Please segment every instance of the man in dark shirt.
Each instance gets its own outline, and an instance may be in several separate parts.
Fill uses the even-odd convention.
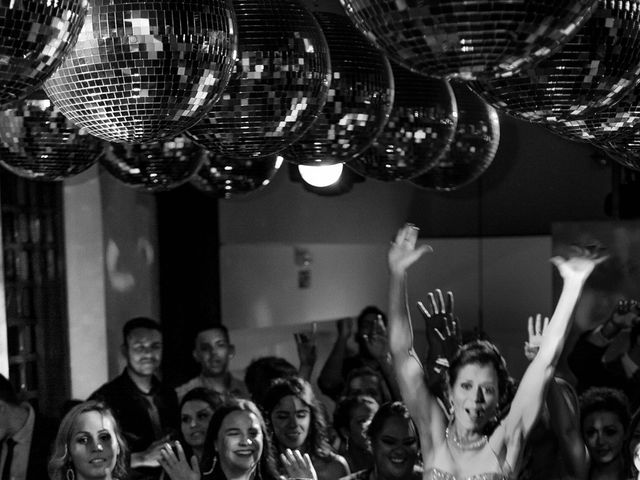
[[[104,401],[112,409],[131,452],[130,465],[132,469],[130,478],[137,480],[157,479],[160,475],[161,471],[158,461],[160,457],[160,448],[179,428],[179,416],[177,396],[174,389],[162,384],[156,375],[162,361],[162,336],[160,325],[150,318],[137,317],[128,321],[123,328],[123,340],[122,351],[127,364],[122,374],[98,389],[90,398]]]
[[[46,418],[36,413],[30,404],[19,400],[9,380],[0,374],[0,479],[25,480],[40,480],[48,478],[47,463],[51,446],[57,430],[57,422]]]

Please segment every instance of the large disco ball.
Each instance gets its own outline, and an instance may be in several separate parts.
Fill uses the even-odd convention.
[[[473,88],[495,107],[517,118],[537,122],[552,122],[590,117],[596,111],[614,104],[640,80],[640,0],[618,1],[600,0],[596,11],[580,31],[558,52],[534,66],[512,77],[478,82]]]
[[[296,142],[281,153],[286,160],[298,164],[333,164],[348,161],[359,155],[369,147],[382,130],[387,120],[392,107],[394,94],[393,79],[389,61],[362,36],[345,16],[326,12],[315,12],[327,40],[331,58],[332,79],[327,101],[318,118],[311,128]]]
[[[57,181],[77,175],[87,169],[95,163],[103,148],[103,142],[73,125],[46,97],[40,90],[28,98],[15,104],[10,108],[0,111],[0,165],[17,175],[34,180]]]
[[[319,25],[311,13],[297,0],[234,0],[233,4],[238,20],[239,44],[235,71],[222,97],[203,120],[188,130],[188,136],[212,152],[235,157],[256,157],[270,155],[283,149],[299,138],[315,120],[326,101],[330,80],[330,63],[328,46]]]
[[[218,155],[210,155],[205,161],[190,182],[196,189],[219,198],[228,199],[257,191],[269,184],[281,167],[283,160],[281,156],[273,155],[268,157],[236,159]]]
[[[5,108],[9,103],[24,98],[41,87],[44,81],[54,72],[70,49],[74,46],[84,22],[88,6],[88,0],[62,0],[45,2],[41,0],[23,0],[16,2],[12,0],[3,0],[0,5],[0,108]]]
[[[68,118],[94,135],[112,142],[145,143],[171,139],[200,120],[220,96],[229,79],[237,48],[237,26],[231,6],[226,0],[169,0],[149,2],[91,0],[88,15],[75,47],[52,77],[45,82],[45,91]]]
[[[452,89],[446,80],[422,76],[411,72],[402,67],[392,64],[395,87],[395,100],[389,119],[383,131],[363,154],[345,165],[364,176],[384,181],[393,181],[406,180],[423,173],[436,164],[445,153],[453,139],[457,122],[457,107]]]
[[[468,80],[480,77],[492,78],[509,75],[526,65],[534,63],[554,52],[575,33],[591,14],[598,0],[554,0],[519,1],[503,0],[440,0],[427,2],[420,0],[340,0],[346,12],[360,30],[392,59],[413,70],[429,76],[456,77]]]
[[[447,191],[455,190],[475,180],[490,166],[498,149],[500,137],[500,128],[498,115],[495,109],[489,105],[481,98],[470,90],[466,84],[452,83],[458,109],[458,122],[454,139],[447,153],[440,160],[437,165],[429,170],[424,174],[410,180],[410,182],[420,187],[432,190]]]
[[[204,161],[208,152],[196,145],[184,136],[179,136],[170,141],[158,142],[150,144],[125,144],[111,143],[106,146],[100,162],[110,174],[125,184],[140,190],[155,192],[167,191],[183,184],[190,180]]]

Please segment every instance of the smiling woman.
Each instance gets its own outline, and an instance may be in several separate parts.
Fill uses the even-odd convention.
[[[126,478],[125,447],[117,423],[111,412],[105,404],[95,401],[89,401],[77,405],[66,414],[62,421],[57,434],[51,458],[49,462],[49,476],[51,480],[114,480]]]
[[[367,430],[367,434],[373,454],[374,462],[372,466],[342,479],[343,480],[419,480],[422,476],[422,470],[419,466],[419,447],[416,429],[407,409],[400,401],[382,405],[373,417]]]
[[[266,393],[262,405],[274,434],[275,446],[281,453],[288,449],[296,449],[309,455],[312,461],[319,480],[334,480],[350,473],[348,465],[345,459],[332,451],[327,441],[325,419],[318,402],[309,382],[297,377],[276,380]]]

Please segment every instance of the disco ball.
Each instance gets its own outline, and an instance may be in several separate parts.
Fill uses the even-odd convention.
[[[415,71],[425,75],[449,78],[456,77],[467,80],[482,77],[488,78],[508,76],[526,65],[534,63],[546,57],[561,47],[589,17],[598,0],[547,0],[525,1],[495,0],[442,0],[426,2],[417,0],[340,0],[346,12],[360,30],[393,60]]]
[[[500,126],[497,111],[469,89],[466,84],[452,83],[458,109],[458,121],[455,135],[449,150],[436,165],[424,174],[409,180],[413,184],[427,189],[443,191],[451,191],[468,184],[478,178],[491,164],[497,151],[500,138]]]
[[[103,155],[100,159],[101,163],[109,173],[122,182],[137,189],[153,192],[160,192],[170,190],[183,184],[191,179],[203,162],[207,155],[207,151],[196,145],[184,136],[180,136],[170,141],[158,142],[151,144],[123,144],[111,143],[106,146]]]
[[[600,0],[599,6],[584,27],[558,52],[534,66],[510,78],[488,80],[474,83],[474,89],[495,107],[518,118],[536,122],[555,122],[575,119],[588,118],[599,109],[612,106],[640,80],[640,0],[631,0],[624,2],[615,2],[608,0]]]
[[[218,155],[210,155],[204,162],[196,174],[191,180],[191,184],[199,190],[205,193],[221,198],[228,199],[256,191],[268,185],[278,171],[283,161],[282,157],[274,155],[268,157],[235,159]]]
[[[171,139],[203,118],[227,85],[236,54],[237,42],[236,20],[230,5],[226,0],[194,0],[141,2],[102,0],[91,0],[88,15],[75,47],[52,77],[45,82],[45,90],[52,100],[70,120],[97,136],[111,142],[146,143]]]
[[[84,22],[88,6],[88,0],[62,0],[45,2],[36,0],[24,0],[17,2],[4,0],[0,4],[0,84],[0,108],[4,108],[10,103],[24,98],[41,87],[44,81],[54,72],[70,49],[74,46]]]
[[[38,91],[25,100],[15,103],[11,108],[0,111],[0,164],[16,175],[34,180],[58,181],[81,173],[95,163],[103,148],[103,142],[89,134],[83,129],[78,129],[50,102],[42,92]]]
[[[384,181],[406,180],[423,173],[438,162],[451,143],[454,136],[457,120],[457,109],[452,89],[446,80],[420,76],[392,63],[395,88],[395,100],[389,119],[383,131],[366,151],[356,159],[345,165],[364,176]]]
[[[331,57],[332,79],[327,101],[318,118],[312,126],[301,138],[281,153],[286,160],[298,164],[333,164],[348,161],[359,155],[371,145],[386,123],[393,104],[394,90],[390,62],[365,39],[355,28],[345,16],[326,12],[316,12],[315,14],[326,37]]]
[[[236,69],[222,97],[204,119],[187,131],[189,137],[212,152],[235,157],[255,157],[273,154],[283,149],[299,138],[315,120],[326,101],[330,80],[330,63],[328,47],[319,25],[311,13],[303,7],[299,0],[234,0],[233,4],[238,20],[239,43]]]

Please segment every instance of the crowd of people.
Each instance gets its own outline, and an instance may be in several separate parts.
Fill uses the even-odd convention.
[[[0,480],[251,480],[546,480],[551,479],[628,480],[640,474],[640,308],[634,300],[621,299],[611,314],[592,330],[583,332],[567,357],[574,382],[555,371],[572,327],[573,312],[589,274],[607,258],[594,248],[575,248],[568,256],[551,258],[564,284],[552,318],[531,315],[523,353],[530,362],[522,378],[512,379],[499,349],[487,339],[471,338],[464,342],[460,322],[454,314],[454,294],[431,291],[417,307],[426,322],[427,351],[416,352],[406,289],[408,269],[432,250],[418,241],[418,228],[407,223],[397,234],[387,254],[390,273],[388,315],[376,307],[365,307],[355,321],[343,318],[337,322],[337,338],[315,383],[311,381],[316,358],[315,334],[299,333],[294,336],[301,364],[297,367],[281,357],[262,357],[251,361],[242,380],[230,374],[229,363],[235,352],[227,328],[219,323],[197,333],[193,353],[201,373],[181,386],[169,386],[159,378],[164,338],[160,324],[146,317],[133,318],[124,325],[122,351],[127,365],[121,374],[96,390],[87,400],[70,403],[60,423],[42,418],[28,402],[21,402],[7,378],[0,376]],[[628,349],[616,359],[604,359],[608,347],[623,331],[629,335]]]

